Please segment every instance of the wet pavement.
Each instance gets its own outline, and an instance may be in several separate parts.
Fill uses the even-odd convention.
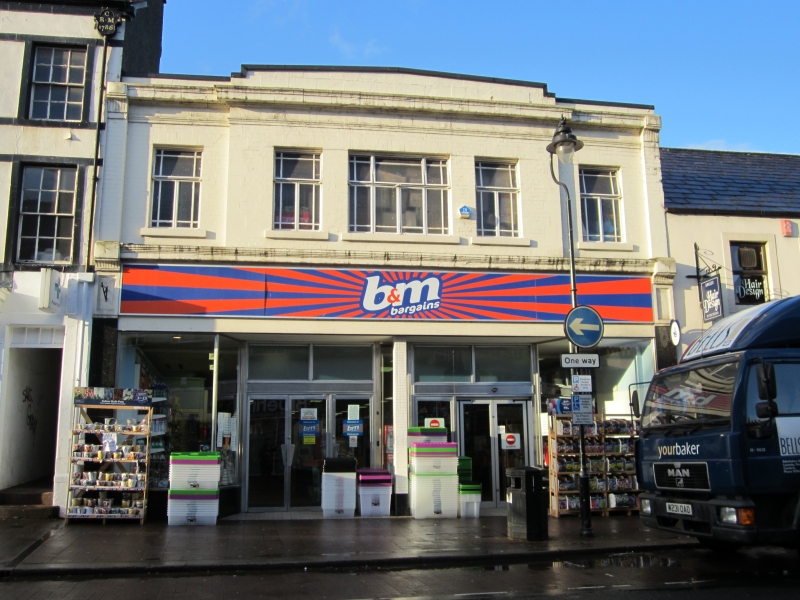
[[[565,595],[570,598],[606,598],[611,595],[637,599],[726,600],[768,597],[772,600],[796,598],[800,589],[800,559],[796,552],[775,548],[763,548],[721,555],[702,548],[668,549],[658,551],[577,555],[567,560],[542,560],[519,563],[475,564],[442,568],[391,568],[372,566],[352,569],[335,567],[250,572],[163,574],[95,577],[59,576],[48,578],[10,578],[0,581],[0,597],[9,599],[56,598],[103,598],[112,595],[117,600],[149,598],[157,600],[211,600],[237,598],[277,598],[341,600],[376,598],[502,599]]]
[[[655,550],[695,546],[693,538],[645,529],[637,517],[618,516],[594,519],[595,538],[588,540],[580,539],[580,522],[575,518],[549,519],[550,539],[541,543],[509,539],[506,534],[506,518],[494,516],[477,519],[444,519],[416,520],[409,518],[273,521],[220,521],[216,527],[169,527],[161,523],[117,523],[45,521],[0,522],[0,554],[4,559],[0,574],[7,576],[51,576],[71,574],[127,574],[165,572],[218,571],[374,566],[402,567],[551,559],[579,554]]]

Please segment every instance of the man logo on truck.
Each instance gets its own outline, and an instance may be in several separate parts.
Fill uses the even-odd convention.
[[[668,469],[667,473],[669,477],[689,477],[690,475],[689,469],[672,468],[674,469]]]

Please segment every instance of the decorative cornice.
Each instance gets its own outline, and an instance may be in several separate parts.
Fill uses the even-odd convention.
[[[276,264],[344,266],[355,266],[379,268],[394,267],[406,267],[428,269],[481,269],[523,271],[559,272],[568,273],[570,260],[566,257],[535,257],[519,255],[471,254],[460,252],[424,252],[278,248],[254,248],[140,244],[121,244],[120,260],[124,263],[135,262],[163,262]],[[671,271],[674,278],[674,259],[577,258],[576,264],[577,271],[588,273],[613,273],[668,277]]]

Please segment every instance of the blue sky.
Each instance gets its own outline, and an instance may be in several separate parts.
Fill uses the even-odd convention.
[[[162,72],[225,75],[245,64],[284,64],[394,66],[544,82],[559,97],[653,104],[663,119],[661,146],[799,154],[800,150],[800,120],[794,116],[800,94],[800,33],[800,0],[670,0],[568,0],[505,0],[498,2],[462,0],[171,0],[166,4]]]

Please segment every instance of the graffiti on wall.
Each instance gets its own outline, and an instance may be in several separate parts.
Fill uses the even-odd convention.
[[[23,391],[23,402],[27,407],[26,411],[27,425],[32,434],[33,441],[35,444],[35,434],[38,423],[38,419],[34,414],[32,390],[31,386],[27,386]]]

